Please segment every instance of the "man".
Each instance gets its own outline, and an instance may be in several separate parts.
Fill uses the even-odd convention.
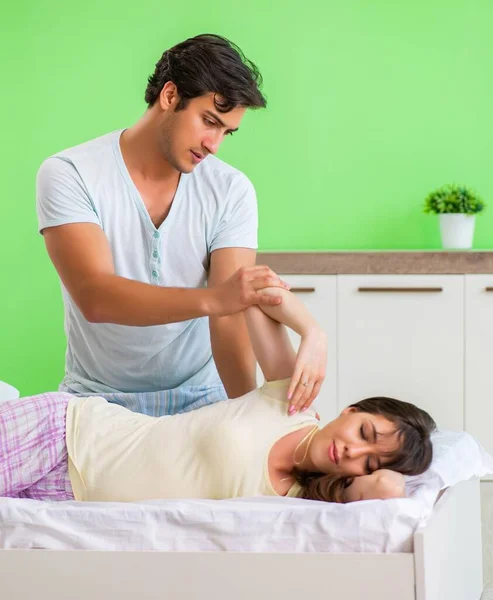
[[[255,362],[242,311],[253,303],[277,304],[280,300],[257,292],[265,286],[285,286],[269,268],[255,265],[257,241],[257,211],[254,187],[243,173],[214,157],[225,137],[237,131],[246,109],[267,106],[258,87],[262,76],[230,41],[215,35],[198,35],[164,52],[148,82],[145,97],[148,109],[136,124],[56,154],[43,162],[37,177],[37,204],[39,225],[50,257],[60,277],[64,301],[67,342],[66,367],[60,390],[86,395],[96,393],[135,410],[157,415],[188,410],[221,398],[239,396],[255,388]]]

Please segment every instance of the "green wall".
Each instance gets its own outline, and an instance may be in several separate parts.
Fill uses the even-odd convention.
[[[189,2],[86,0],[82,3],[26,0],[10,3],[0,20],[0,47],[2,58],[2,176],[0,324],[0,378],[16,385],[23,395],[54,389],[62,376],[65,346],[62,305],[58,281],[36,229],[34,179],[39,163],[51,153],[137,121],[144,109],[143,95],[147,78],[163,50],[190,36],[205,32],[221,33],[238,43],[263,73],[269,108],[248,114],[239,133],[225,142],[219,156],[244,170],[255,182],[259,200],[261,249],[387,249],[440,248],[436,218],[421,213],[422,200],[428,191],[446,182],[463,182],[475,188],[492,206],[477,222],[475,248],[493,248],[493,178],[491,174],[493,101],[493,4],[487,0],[415,0],[411,2],[318,0],[306,3],[290,0],[254,0],[244,4],[227,1]]]

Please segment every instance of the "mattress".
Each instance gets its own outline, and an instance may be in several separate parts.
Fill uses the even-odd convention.
[[[379,553],[412,552],[414,531],[429,518],[439,490],[464,479],[493,472],[493,460],[467,433],[439,432],[434,437],[435,458],[431,469],[422,476],[407,479],[408,497],[388,500],[373,500],[342,505],[281,497],[243,498],[228,500],[166,500],[129,503],[44,502],[27,499],[0,499],[0,548],[39,548],[60,550],[185,551],[296,552],[368,552]]]
[[[411,552],[413,531],[429,513],[427,505],[413,498],[382,501],[371,501],[340,505],[289,498],[268,498],[209,500],[152,501],[137,503],[96,503],[68,502],[50,503],[25,499],[1,499],[0,504],[0,548],[90,549],[95,550],[228,551],[261,552]]]

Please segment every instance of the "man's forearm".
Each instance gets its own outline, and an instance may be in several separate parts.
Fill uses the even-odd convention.
[[[95,323],[109,323],[132,326],[149,326],[177,322],[215,314],[217,309],[214,291],[210,288],[169,288],[147,284],[114,275],[103,275],[93,279],[82,287],[79,298],[80,309],[88,320]]]
[[[252,391],[256,386],[256,362],[248,334],[244,314],[240,313],[233,316],[210,318],[210,330],[213,355],[218,371],[229,398],[235,398]]]

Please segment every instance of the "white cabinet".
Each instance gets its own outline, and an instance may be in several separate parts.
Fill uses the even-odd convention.
[[[428,411],[440,427],[461,430],[464,425],[464,277],[460,275],[368,275],[340,275],[338,279],[338,394],[338,410],[365,397],[381,395],[393,397],[414,403]]]
[[[324,423],[332,419],[346,406],[363,398],[378,395],[390,396],[411,402],[427,410],[441,428],[457,430],[465,429],[477,437],[489,452],[493,454],[493,275],[318,275],[282,275],[311,311],[329,336],[329,353],[326,379],[315,405]],[[296,349],[299,343],[299,336],[289,332]],[[263,381],[260,371],[257,380]]]
[[[465,422],[467,431],[476,437],[489,452],[493,454],[493,275],[466,275],[466,311],[465,378],[465,393],[466,399]]]
[[[281,275],[282,279],[291,285],[291,291],[299,297],[315,317],[328,336],[329,342],[329,351],[326,378],[314,406],[320,415],[322,425],[337,416],[336,387],[336,304],[337,299],[336,286],[336,276],[312,275]],[[288,329],[290,338],[296,351],[299,345],[300,336]],[[263,377],[258,367],[257,376],[257,381],[262,383]]]

